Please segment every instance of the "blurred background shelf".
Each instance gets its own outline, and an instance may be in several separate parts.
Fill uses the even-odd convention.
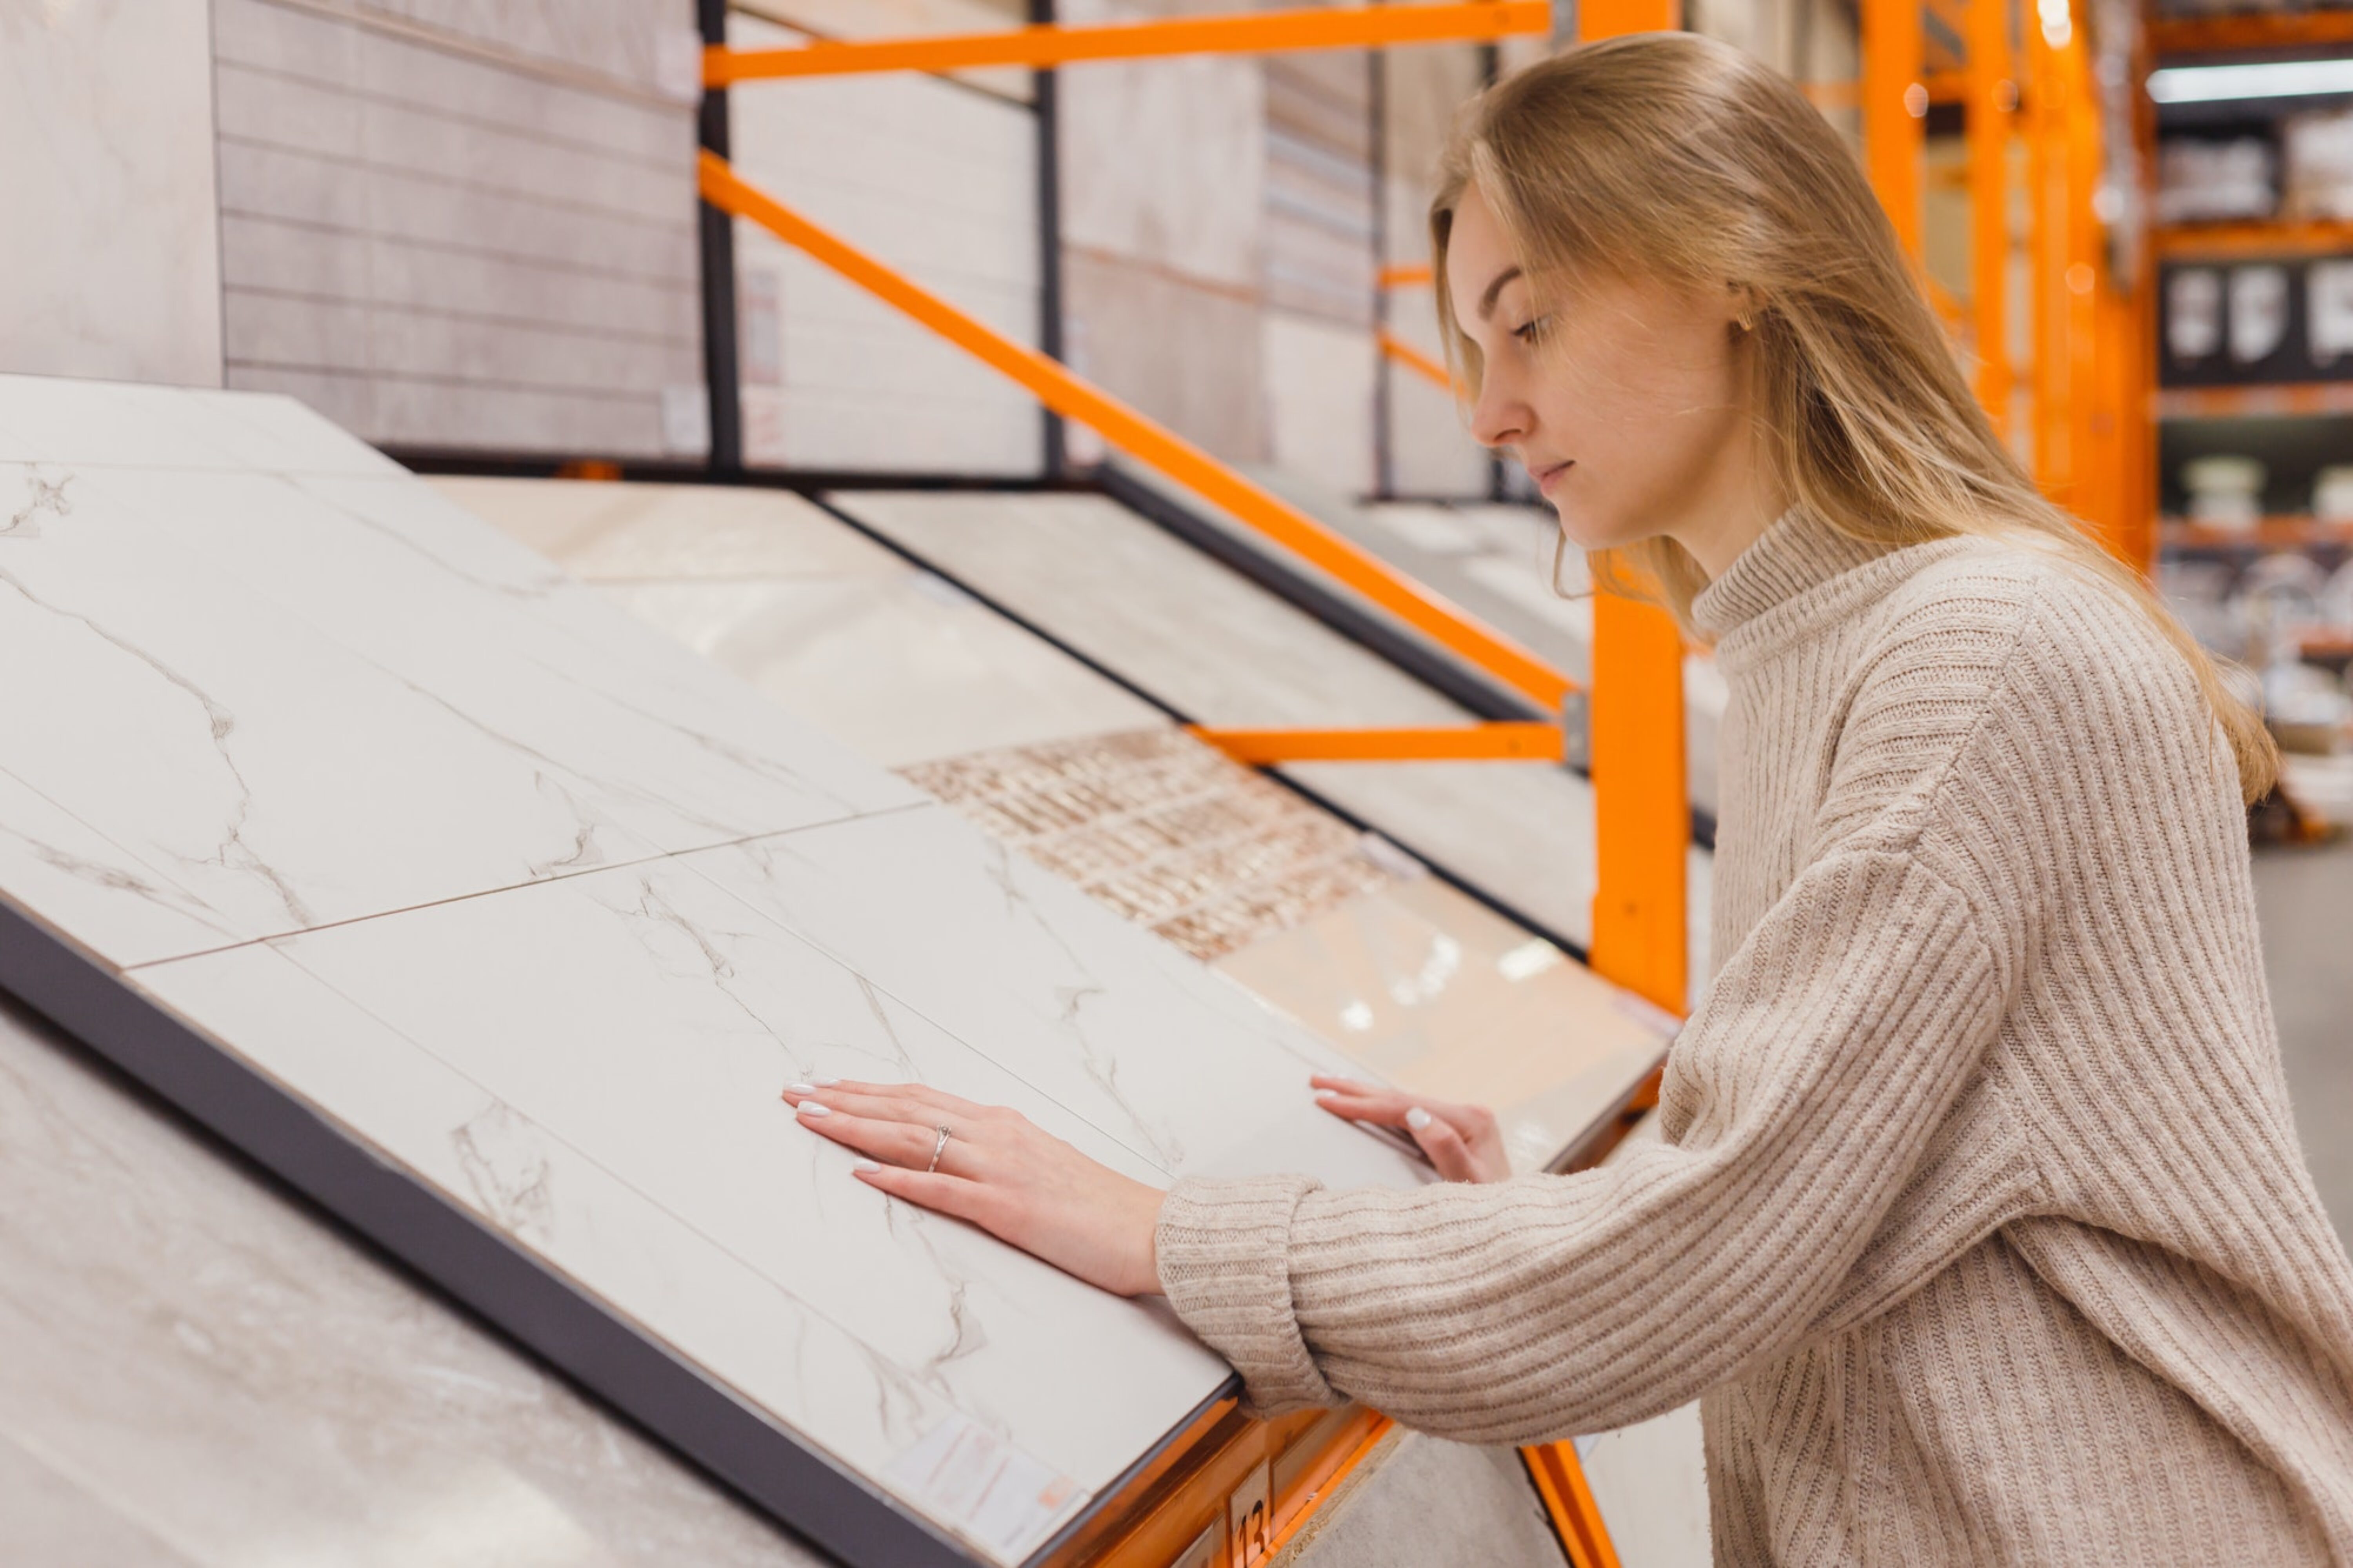
[[[2353,546],[2353,522],[2323,521],[2308,515],[2266,516],[2252,528],[2214,527],[2173,516],[2160,521],[2160,542],[2166,550],[2291,550],[2327,546]]]
[[[2165,57],[2302,48],[2353,44],[2353,7],[2296,12],[2255,12],[2206,16],[2151,18],[2147,32],[2149,47],[2157,56]]]
[[[2161,225],[2154,230],[2155,251],[2161,258],[2186,258],[2324,255],[2339,252],[2353,253],[2353,219],[2269,219]]]
[[[2353,379],[2342,381],[2175,388],[2163,389],[2154,393],[2154,413],[2160,421],[2353,414]]]

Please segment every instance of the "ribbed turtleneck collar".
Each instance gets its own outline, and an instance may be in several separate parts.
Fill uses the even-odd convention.
[[[1773,608],[1842,574],[1890,553],[1887,548],[1853,540],[1802,509],[1794,506],[1778,519],[1692,602],[1694,623],[1718,640]]]

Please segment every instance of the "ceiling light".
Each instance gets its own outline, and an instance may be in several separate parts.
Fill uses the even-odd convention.
[[[2147,84],[2151,98],[2161,104],[2330,94],[2353,94],[2353,58],[2200,67],[2168,68],[2153,72]]]

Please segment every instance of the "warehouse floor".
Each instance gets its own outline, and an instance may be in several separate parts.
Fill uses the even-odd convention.
[[[2321,1194],[2341,1237],[2353,1247],[2353,837],[2319,848],[2264,848],[2254,856],[2254,876],[2267,969],[2300,1138]]]

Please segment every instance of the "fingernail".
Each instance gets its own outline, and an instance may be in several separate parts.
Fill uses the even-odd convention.
[[[836,1086],[841,1081],[838,1077],[828,1076],[819,1076],[813,1079],[814,1086],[821,1088]]]
[[[860,1174],[874,1173],[881,1168],[878,1162],[868,1160],[862,1160],[856,1163],[853,1167],[854,1172]]]
[[[787,1094],[808,1094],[814,1092],[816,1085],[797,1082],[787,1085],[784,1092]]]
[[[828,1107],[813,1100],[805,1102],[798,1108],[799,1115],[814,1118],[822,1118],[831,1114]]]
[[[1334,1100],[1338,1098],[1338,1091],[1331,1089],[1323,1089],[1316,1092],[1315,1098],[1319,1100]]]
[[[1405,1118],[1408,1127],[1418,1131],[1428,1127],[1433,1119],[1430,1112],[1421,1107],[1416,1106],[1409,1110]]]

